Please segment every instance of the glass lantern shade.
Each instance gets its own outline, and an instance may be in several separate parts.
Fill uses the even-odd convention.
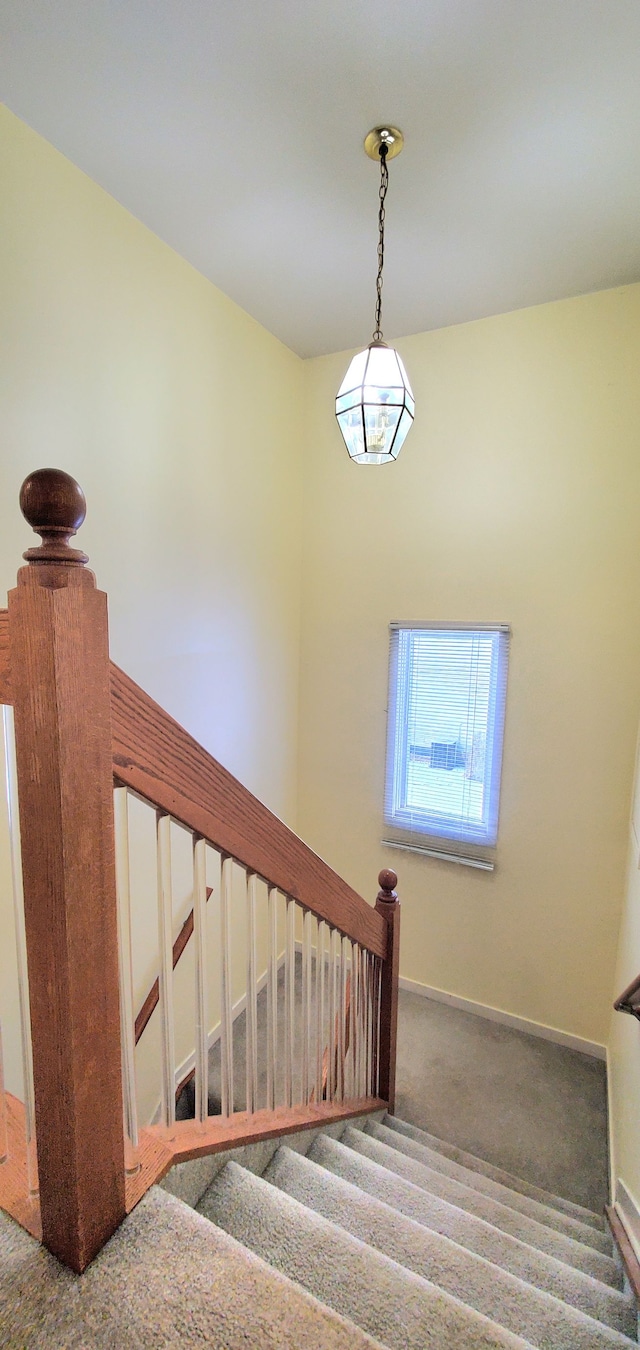
[[[336,398],[336,417],[350,457],[358,464],[383,464],[396,459],[413,422],[415,407],[412,391],[401,359],[396,351],[380,341],[374,341],[369,347],[355,356],[349,367]]]

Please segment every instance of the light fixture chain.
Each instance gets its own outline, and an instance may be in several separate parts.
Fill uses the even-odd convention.
[[[373,334],[373,341],[382,340],[381,319],[384,251],[385,202],[389,179],[387,160],[388,145],[383,141],[380,148],[381,175],[379,193],[379,212],[378,223],[379,227],[378,250],[378,269],[376,281],[376,289],[377,295],[375,317],[375,328]]]

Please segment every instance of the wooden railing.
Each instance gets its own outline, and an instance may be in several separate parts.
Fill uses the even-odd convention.
[[[196,1043],[195,1064],[197,1115],[202,1124],[208,1119],[208,1028],[217,1022],[221,1056],[217,1098],[215,1092],[211,1112],[229,1118],[244,1094],[247,1112],[308,1103],[322,1099],[322,1054],[326,1037],[333,1049],[328,1099],[338,1102],[377,1094],[378,1034],[377,1010],[382,962],[378,956],[298,902],[199,835],[147,802],[146,819],[156,830],[156,866],[150,886],[166,899],[166,910],[173,911],[172,844],[182,844],[182,882],[184,886],[184,852],[188,848],[189,891],[196,901],[172,947],[172,932],[165,937],[164,919],[159,932],[160,970],[166,972],[147,997],[138,1026],[157,1005],[161,1043],[162,1121],[167,1130],[175,1125],[174,1085],[185,1082],[177,1068],[171,974],[184,950],[191,930],[195,933]],[[130,790],[117,787],[116,848],[122,889],[128,894],[129,821],[120,797]],[[244,1084],[234,1061],[232,1002],[239,992],[246,1017]],[[263,1074],[259,1076],[257,1043],[259,994],[262,989]],[[128,1116],[134,1121],[135,1084],[124,1083]],[[125,1063],[132,1064],[137,1031],[130,1028]],[[207,1002],[217,1002],[216,1016],[207,1015]],[[350,981],[358,995],[349,1008]],[[278,1002],[285,1017],[278,1033]],[[207,874],[215,884],[215,892],[206,886]],[[224,1133],[226,1126],[216,1120],[215,1129]],[[283,1053],[279,1058],[276,1045],[280,1037]],[[126,913],[121,920],[121,931],[127,928]],[[126,1010],[122,1022],[134,1022]],[[213,899],[207,911],[207,888]],[[232,979],[232,946],[236,969]],[[132,989],[126,1004],[133,1007]],[[283,987],[278,998],[279,972]],[[343,1033],[349,1011],[352,1019]]]
[[[632,1015],[640,1021],[640,975],[638,975],[615,1001],[613,1006],[615,1010]]]
[[[20,1142],[23,1107],[9,1096],[7,1161],[0,1163],[0,1203],[73,1270],[82,1271],[145,1191],[177,1161],[358,1114],[394,1103],[399,937],[399,913],[393,872],[381,873],[376,908],[371,907],[122,672],[109,661],[106,600],[85,565],[87,558],[69,543],[84,518],[84,498],[76,482],[57,470],[41,470],[27,478],[21,493],[21,509],[43,543],[28,551],[7,611],[0,611],[0,701],[13,705],[33,1060],[39,1199],[29,1188],[24,1140]],[[303,1000],[310,1007],[313,968],[318,1008],[324,978],[326,934],[339,962],[340,988],[360,991],[350,1001],[351,1041],[340,1034],[340,1055],[351,1055],[350,1082],[365,1095],[345,1095],[345,1062],[337,1057],[320,1101],[308,1054],[303,1099],[235,1112],[231,1100],[226,1115],[145,1127],[134,1140],[124,1138],[122,1073],[133,1061],[135,1032],[123,952],[127,937],[120,912],[122,979],[119,975],[118,917],[114,823],[113,786],[142,797],[157,813],[160,860],[172,820],[188,830],[194,842],[194,905],[206,906],[203,860],[207,849],[217,850],[223,871],[231,859],[244,870],[250,892],[258,878],[287,906],[289,952],[295,935],[295,911],[302,915]],[[172,913],[159,887],[162,924],[158,996],[168,1026],[167,990],[173,979]],[[316,1015],[315,1060],[319,1059],[321,1019]],[[272,990],[277,953],[271,944],[269,961]],[[200,1071],[208,1047],[200,1026]],[[164,1046],[165,1079],[175,1071]],[[344,1016],[344,1002],[331,1011]]]

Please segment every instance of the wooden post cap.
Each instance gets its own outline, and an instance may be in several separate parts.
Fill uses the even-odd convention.
[[[383,869],[380,873],[378,879],[380,890],[376,900],[385,904],[395,904],[398,898],[395,889],[398,879],[396,873],[390,869]]]
[[[60,563],[82,566],[89,560],[84,552],[70,547],[69,540],[81,526],[86,516],[86,501],[81,487],[70,475],[60,469],[44,468],[35,471],[26,478],[21,487],[19,500],[22,513],[35,532],[41,536],[42,544],[28,550],[22,555],[29,563]]]

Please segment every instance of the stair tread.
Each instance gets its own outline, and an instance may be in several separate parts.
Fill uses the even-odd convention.
[[[407,1217],[379,1199],[327,1171],[311,1159],[286,1147],[279,1147],[263,1176],[268,1182],[364,1242],[517,1335],[524,1337],[543,1350],[557,1350],[564,1345],[572,1350],[601,1350],[632,1345],[629,1335],[634,1329],[634,1317],[628,1308],[626,1335],[514,1276]]]
[[[421,1143],[468,1169],[482,1174],[513,1190],[569,1215],[600,1231],[606,1231],[604,1216],[564,1197],[557,1195],[471,1153],[458,1146],[433,1135],[425,1130],[398,1117],[387,1114],[382,1121],[384,1125]]]
[[[428,1167],[367,1133],[347,1128],[342,1135],[342,1141],[420,1186],[487,1221],[496,1227],[549,1254],[615,1287],[620,1280],[613,1258],[595,1250],[520,1213],[440,1172]]]
[[[532,1350],[531,1342],[512,1334],[421,1277],[413,1273],[312,1210],[231,1161],[215,1178],[199,1205],[199,1210],[343,1316],[349,1317],[391,1350],[487,1350]]]
[[[379,1122],[367,1123],[367,1132],[389,1146],[444,1174],[514,1210],[609,1256],[612,1252],[611,1238],[603,1232],[598,1231],[578,1220],[500,1183],[491,1178],[470,1169],[412,1138]]]
[[[65,1350],[140,1350],[149,1346],[211,1347],[215,1350],[299,1350],[301,1345],[319,1350],[382,1350],[379,1343],[325,1305],[175,1198],[154,1187],[136,1207],[82,1277],[74,1276],[5,1215],[0,1214],[0,1305],[2,1309],[2,1343],[38,1350],[64,1345]]]
[[[630,1299],[620,1291],[532,1247],[481,1219],[435,1196],[368,1157],[325,1135],[320,1135],[311,1146],[308,1157],[332,1173],[349,1181],[371,1196],[380,1198],[401,1213],[508,1271],[512,1274],[602,1321],[622,1330],[627,1329]]]

